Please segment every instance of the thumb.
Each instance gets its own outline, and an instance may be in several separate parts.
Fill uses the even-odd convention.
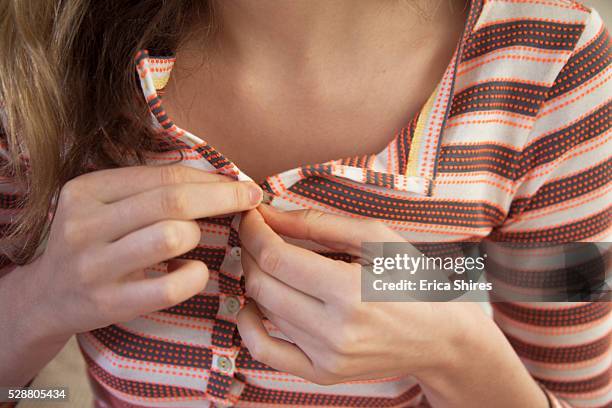
[[[262,204],[256,208],[262,215],[266,223],[277,233],[291,238],[311,240],[334,250],[342,251],[355,256],[361,256],[361,247],[363,242],[406,242],[403,238],[380,221],[338,215],[310,209],[306,210],[280,211],[270,206]]]

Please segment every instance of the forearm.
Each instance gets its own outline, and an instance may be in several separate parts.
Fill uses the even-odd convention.
[[[19,267],[0,278],[0,338],[0,386],[22,386],[26,384],[37,374],[39,370],[59,352],[70,336],[53,334],[50,323],[53,317],[53,311],[50,305],[44,305],[42,293],[45,289],[32,275],[30,266]]]
[[[483,316],[468,319],[468,323],[440,349],[439,363],[436,368],[423,373],[418,377],[430,403],[435,407],[450,407],[483,406],[509,407],[526,406],[537,408],[548,408],[548,401],[546,395],[526,369],[502,333],[490,318]]]

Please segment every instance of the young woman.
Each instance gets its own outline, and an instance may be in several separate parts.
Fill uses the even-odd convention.
[[[0,282],[0,385],[24,387],[76,332],[99,407],[181,406],[510,407],[610,406],[611,316],[609,302],[556,303],[494,302],[492,319],[472,303],[361,303],[359,256],[362,241],[449,242],[495,239],[510,242],[605,241],[610,231],[610,39],[597,12],[570,0],[309,1],[168,1],[1,0],[0,49],[4,176],[1,188],[5,263]],[[528,288],[528,276],[503,283]]]

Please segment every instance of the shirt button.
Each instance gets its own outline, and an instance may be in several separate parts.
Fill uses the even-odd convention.
[[[235,246],[231,248],[230,253],[230,257],[236,260],[239,260],[241,257],[241,248],[237,246]]]
[[[240,308],[240,302],[237,297],[232,296],[230,296],[226,298],[224,302],[227,310],[229,313],[234,314],[238,312]]]
[[[217,368],[222,371],[225,372],[231,371],[232,367],[232,363],[230,359],[224,356],[219,356],[217,360]]]

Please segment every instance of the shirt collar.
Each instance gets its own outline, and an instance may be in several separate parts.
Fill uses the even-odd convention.
[[[453,97],[457,67],[463,56],[465,44],[472,33],[482,9],[484,0],[470,0],[466,22],[461,36],[452,58],[436,88],[419,112],[406,126],[393,137],[387,147],[377,154],[335,160],[321,164],[302,166],[299,170],[303,176],[335,176],[347,178],[354,181],[423,195],[431,195],[433,183],[436,176],[440,144]],[[233,176],[238,179],[251,180],[238,167],[205,141],[174,124],[164,111],[159,92],[167,84],[175,60],[173,56],[162,57],[150,56],[147,50],[141,50],[136,57],[136,64],[144,96],[157,123],[178,145],[195,155],[193,159],[202,158],[208,161],[216,170]]]

